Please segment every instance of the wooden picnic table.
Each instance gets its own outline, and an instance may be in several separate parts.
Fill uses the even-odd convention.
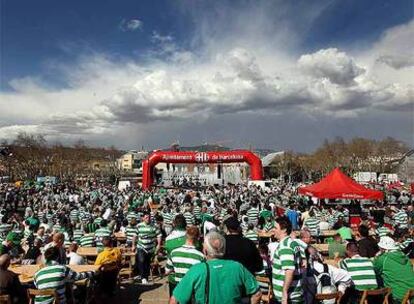
[[[97,271],[100,267],[100,265],[68,265],[68,267],[72,270],[76,272],[80,272],[93,271],[93,272]]]
[[[125,241],[126,239],[126,234],[122,232],[117,232],[115,233],[114,234],[114,235],[118,242],[119,241]]]
[[[89,257],[95,257],[99,254],[98,249],[97,247],[79,247],[77,251],[77,255],[78,254],[82,256]]]
[[[98,256],[99,252],[97,247],[79,247],[77,251],[77,254],[87,257],[94,257]],[[122,256],[127,257],[135,256],[135,252],[132,251],[128,249],[128,250],[122,247],[117,247],[121,249]]]
[[[329,244],[313,244],[311,245],[321,253],[323,254],[327,254],[329,251]]]
[[[23,284],[27,284],[33,282],[34,276],[37,271],[46,266],[42,265],[38,264],[39,265],[10,265],[9,270],[19,275],[19,281]],[[97,271],[100,266],[90,265],[67,265],[69,268],[76,272]]]
[[[320,236],[325,237],[332,237],[336,235],[337,234],[337,230],[323,230],[322,232],[321,230]]]

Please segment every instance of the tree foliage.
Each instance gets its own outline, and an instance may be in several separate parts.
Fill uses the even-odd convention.
[[[277,159],[273,164],[269,175],[276,177],[281,177],[285,179],[298,181],[313,180],[317,179],[325,175],[333,169],[339,167],[344,171],[351,175],[356,172],[361,171],[365,171],[383,173],[385,172],[390,173],[394,171],[393,162],[403,156],[409,149],[406,144],[391,137],[388,137],[381,140],[375,140],[357,137],[346,141],[342,137],[337,137],[330,141],[326,139],[321,146],[312,153],[308,154],[296,154],[290,151]]]
[[[12,156],[0,158],[1,165],[0,168],[0,175],[11,175],[16,179],[33,179],[38,176],[56,176],[62,179],[85,175],[112,175],[116,173],[115,160],[123,153],[113,147],[107,149],[101,148],[94,148],[86,146],[85,141],[79,140],[72,146],[64,146],[58,142],[49,145],[42,135],[35,135],[24,133],[20,133],[13,142],[7,145],[12,152]]]

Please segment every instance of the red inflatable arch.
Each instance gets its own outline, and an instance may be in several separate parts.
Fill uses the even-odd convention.
[[[172,163],[226,163],[245,162],[249,164],[250,168],[250,176],[252,180],[263,180],[263,173],[262,164],[260,158],[250,151],[244,150],[234,150],[230,151],[226,151],[220,152],[216,151],[212,152],[199,152],[185,151],[181,152],[165,151],[157,151],[152,153],[147,159],[143,161],[143,172],[142,189],[148,189],[152,186],[154,177],[153,176],[153,169],[159,162]]]

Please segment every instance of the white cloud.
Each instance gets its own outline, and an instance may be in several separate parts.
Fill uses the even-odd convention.
[[[404,56],[400,55],[383,55],[378,58],[377,61],[385,64],[397,70],[414,66],[414,56],[412,55],[408,55]]]
[[[123,19],[120,24],[119,27],[122,31],[134,31],[141,30],[143,27],[143,22],[138,19],[131,19],[129,20]]]
[[[22,106],[32,108],[41,107],[38,115],[30,114],[38,124],[39,129],[44,129],[47,134],[57,133],[71,135],[94,134],[104,134],[110,130],[115,130],[127,123],[146,124],[158,121],[184,120],[196,116],[205,118],[226,113],[272,113],[279,114],[289,109],[295,109],[308,113],[325,113],[330,115],[349,116],[368,109],[394,110],[404,110],[412,104],[413,89],[409,87],[396,84],[382,85],[369,78],[353,59],[346,54],[335,49],[321,50],[315,53],[302,55],[289,71],[280,73],[277,65],[273,67],[273,73],[264,72],[258,64],[254,52],[238,47],[203,64],[174,64],[169,62],[162,65],[158,62],[152,66],[143,67],[134,62],[125,62],[120,66],[101,56],[82,61],[76,70],[71,70],[68,76],[74,86],[71,90],[50,91],[35,85],[26,79],[14,81],[14,86],[19,92],[5,96],[5,101],[15,99],[23,101],[14,114],[18,120],[18,113],[23,112]],[[100,99],[90,95],[92,90],[104,89],[106,96]],[[55,111],[50,111],[52,101],[59,101],[54,104]],[[308,76],[301,76],[303,70],[307,70]],[[282,76],[274,76],[278,71]]]
[[[294,49],[299,34],[289,35],[282,25],[274,34],[266,20],[260,19],[257,24],[245,13],[242,18],[236,18],[236,23],[230,26],[230,31],[208,35],[207,26],[197,30],[196,34],[204,43],[205,48],[187,50],[178,44],[172,35],[165,35],[155,31],[152,36],[153,50],[147,54],[145,63],[132,60],[115,60],[102,54],[81,57],[75,66],[57,65],[52,68],[67,80],[67,88],[59,89],[49,88],[38,79],[31,77],[13,80],[10,84],[16,92],[0,93],[0,108],[7,111],[0,111],[0,137],[12,137],[20,130],[45,134],[51,138],[63,138],[107,136],[111,134],[126,137],[128,127],[137,130],[133,136],[144,137],[140,132],[149,132],[149,126],[154,126],[167,122],[171,129],[181,122],[192,120],[198,121],[229,115],[251,113],[255,115],[279,115],[292,111],[306,115],[325,115],[331,117],[355,117],[364,113],[374,111],[403,112],[412,107],[414,98],[412,82],[405,76],[396,77],[397,81],[383,77],[378,57],[391,66],[396,62],[391,60],[397,53],[389,51],[388,43],[398,44],[399,39],[405,39],[406,26],[389,30],[374,46],[372,50],[352,54],[344,49],[328,48],[305,54]],[[405,73],[410,67],[397,62],[400,69],[392,69],[394,73]],[[231,19],[224,17],[211,27],[212,32],[218,26]],[[311,23],[311,17],[304,15],[305,24]],[[127,29],[128,22],[124,21],[123,28]],[[318,15],[316,8],[310,15]]]
[[[414,72],[413,60],[414,44],[414,21],[409,22],[386,30],[381,36],[371,47],[361,50],[355,54],[357,55],[359,61],[368,69],[368,73],[379,82],[384,85],[391,83],[397,83],[409,86],[413,84],[412,76]]]
[[[341,52],[334,48],[327,49],[324,49],[312,54],[301,55],[298,62],[300,68],[308,74],[321,78],[327,78],[333,83],[341,85],[349,85],[354,84],[354,79],[364,73],[364,69],[355,64],[354,59],[348,56],[345,52]]]

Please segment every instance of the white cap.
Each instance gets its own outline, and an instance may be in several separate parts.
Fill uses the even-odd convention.
[[[391,237],[385,236],[383,237],[381,237],[379,242],[378,245],[381,248],[387,250],[394,250],[398,249],[398,247],[395,242]]]

